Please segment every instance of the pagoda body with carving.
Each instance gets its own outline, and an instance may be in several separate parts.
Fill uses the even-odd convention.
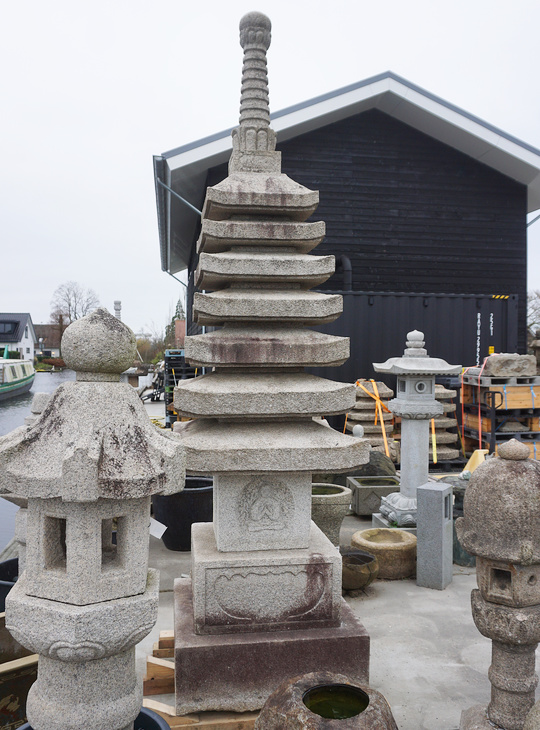
[[[306,222],[318,205],[318,193],[305,188],[281,173],[281,159],[270,124],[265,54],[270,42],[270,21],[263,15],[251,12],[240,21],[240,38],[244,53],[240,124],[233,132],[233,151],[226,180],[207,190],[198,249],[197,288],[193,309],[196,322],[221,329],[185,339],[185,355],[192,364],[212,370],[204,376],[182,382],[175,390],[176,410],[196,420],[178,425],[190,474],[214,474],[214,523],[194,525],[192,535],[192,581],[181,580],[176,583],[176,669],[177,711],[258,709],[288,672],[304,673],[325,666],[366,679],[369,659],[368,637],[341,600],[341,559],[335,548],[311,521],[311,473],[346,471],[368,461],[368,443],[328,428],[313,420],[317,416],[344,413],[355,404],[355,387],[308,375],[304,367],[341,365],[349,355],[349,339],[322,334],[306,328],[337,319],[342,309],[341,297],[309,291],[334,273],[334,257],[308,255],[324,237],[324,222]],[[207,692],[198,690],[204,680]]]

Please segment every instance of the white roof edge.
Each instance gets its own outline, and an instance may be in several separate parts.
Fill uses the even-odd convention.
[[[377,108],[474,158],[527,186],[529,190],[528,213],[540,208],[540,151],[391,73],[391,71],[283,110],[272,115],[272,125],[280,142],[371,108]],[[170,171],[182,168],[206,169],[227,160],[232,148],[230,129],[163,154]]]

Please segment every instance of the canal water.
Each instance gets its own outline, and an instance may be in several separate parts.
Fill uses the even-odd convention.
[[[37,372],[32,388],[28,393],[0,402],[0,436],[4,435],[24,424],[25,417],[30,414],[30,408],[34,393],[38,392],[53,393],[62,382],[75,380],[75,372],[67,369],[59,372]],[[14,536],[14,518],[18,508],[0,497],[0,552]]]

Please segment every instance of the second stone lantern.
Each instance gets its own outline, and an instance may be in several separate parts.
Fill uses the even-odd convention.
[[[185,339],[186,360],[212,371],[175,388],[175,409],[196,419],[179,427],[190,474],[214,474],[214,523],[194,525],[192,535],[192,581],[176,583],[176,668],[177,712],[182,713],[204,710],[251,710],[259,708],[284,677],[324,668],[367,679],[370,639],[341,599],[341,559],[337,550],[311,521],[311,473],[347,471],[368,461],[369,444],[314,422],[315,416],[345,413],[355,404],[355,386],[329,381],[303,372],[305,367],[340,365],[349,357],[349,338],[329,336],[306,328],[334,320],[342,313],[342,297],[308,291],[334,273],[334,257],[309,255],[325,234],[324,222],[306,222],[318,205],[318,193],[304,188],[281,172],[281,154],[275,150],[276,136],[270,125],[265,53],[270,43],[270,19],[259,13],[248,13],[240,23],[240,41],[244,50],[240,126],[233,131],[233,151],[226,180],[207,190],[198,249],[197,285],[202,292],[195,294],[193,312],[198,324],[222,328]]]
[[[428,482],[429,460],[429,424],[431,419],[443,413],[443,405],[435,399],[435,376],[458,375],[461,371],[461,365],[449,365],[444,359],[428,357],[424,344],[424,333],[415,330],[408,333],[404,355],[400,358],[391,358],[384,363],[373,363],[376,372],[397,376],[396,397],[387,404],[394,415],[402,419],[401,432],[401,454],[400,491],[382,498],[380,511],[384,520],[377,515],[373,518],[375,526],[388,526],[392,523],[396,523],[398,527],[416,527],[417,488]]]

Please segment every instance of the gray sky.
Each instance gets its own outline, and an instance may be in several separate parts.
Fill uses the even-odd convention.
[[[273,22],[273,41],[269,53],[270,102],[273,111],[389,70],[540,149],[540,101],[536,81],[540,4],[537,0],[454,0],[450,3],[422,0],[387,0],[378,4],[348,0],[207,0],[197,3],[174,0],[2,0],[0,153],[0,222],[1,242],[0,311],[29,311],[35,323],[48,322],[53,289],[69,279],[96,290],[102,304],[112,311],[114,298],[122,300],[124,321],[136,331],[164,327],[183,288],[160,269],[152,164],[152,156],[237,124],[242,53],[238,41],[238,21],[246,11],[264,11]],[[529,288],[540,288],[540,221],[529,228]]]

